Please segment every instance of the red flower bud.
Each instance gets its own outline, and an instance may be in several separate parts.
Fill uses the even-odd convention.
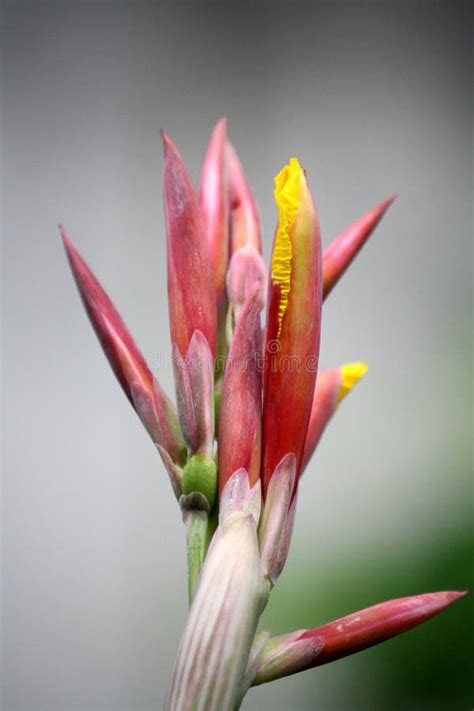
[[[323,289],[325,299],[352,262],[384,215],[388,208],[393,202],[396,197],[392,196],[384,201],[360,218],[337,237],[333,241],[323,253]]]

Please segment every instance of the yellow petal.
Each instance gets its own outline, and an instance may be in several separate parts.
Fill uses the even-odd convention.
[[[289,164],[284,167],[276,177],[274,195],[279,214],[277,231],[274,244],[271,269],[272,281],[280,287],[280,297],[278,315],[278,329],[277,338],[280,334],[284,315],[287,307],[291,285],[291,270],[292,248],[289,231],[295,219],[299,204],[299,198],[300,178],[302,170],[297,158],[291,158]]]
[[[369,367],[363,362],[344,364],[341,368],[341,383],[337,398],[337,402],[339,404],[365,374]]]

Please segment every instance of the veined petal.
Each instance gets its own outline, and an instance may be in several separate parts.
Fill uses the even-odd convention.
[[[209,344],[213,358],[216,353],[216,326],[217,314],[214,281],[212,274],[208,243],[205,236],[201,212],[188,173],[176,147],[166,134],[162,132],[165,155],[164,178],[164,201],[167,235],[168,259],[168,291],[170,322],[172,342],[177,345],[182,355],[186,354],[193,333],[197,330],[202,332]]]
[[[295,637],[295,633],[269,639],[260,659],[260,665],[253,686],[331,662],[375,645],[413,628],[443,611],[468,593],[450,591],[424,594],[392,600],[375,605],[311,630],[306,630]]]
[[[223,382],[218,431],[219,489],[221,493],[229,477],[240,468],[247,470],[251,487],[259,480],[261,456],[261,338],[259,292],[257,286],[250,296],[239,317],[232,341]]]
[[[236,514],[248,514],[252,515],[257,525],[260,518],[261,508],[261,488],[259,479],[251,488],[249,481],[248,472],[242,468],[236,471],[228,478],[219,498],[219,524],[224,524],[227,519]]]
[[[291,452],[296,456],[296,475],[300,473],[304,445],[313,399],[319,353],[321,305],[322,295],[320,237],[317,215],[304,172],[296,159],[292,159],[275,180],[275,194],[279,215],[273,250],[271,266],[265,352],[263,431],[263,487],[265,492],[273,472],[284,455]]]
[[[325,429],[341,401],[346,397],[368,370],[367,365],[362,362],[346,364],[337,368],[318,372],[310,418],[307,431],[301,470],[304,471],[318,444]]]
[[[393,195],[369,211],[338,236],[333,241],[324,252],[323,257],[323,293],[325,299],[350,265],[374,230],[391,204],[396,199]]]
[[[205,232],[209,246],[217,299],[219,303],[225,291],[226,274],[229,252],[229,202],[228,197],[227,174],[225,162],[226,154],[226,118],[220,118],[213,131],[206,154],[201,175],[199,190],[199,202],[203,218]]]

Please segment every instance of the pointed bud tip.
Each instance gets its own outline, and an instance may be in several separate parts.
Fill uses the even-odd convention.
[[[384,200],[371,209],[367,214],[373,225],[371,229],[373,230],[384,216],[388,209],[392,205],[396,198],[396,194],[394,194]]]
[[[58,222],[57,226],[60,236],[62,240],[65,244],[66,245],[70,244],[70,241],[67,234],[63,224]]]
[[[223,114],[218,120],[215,127],[215,130],[219,129],[221,131],[225,133],[227,128],[227,116]]]
[[[58,224],[59,233],[67,256],[74,271],[78,269],[78,265],[82,260],[75,247],[73,243],[62,224]]]
[[[175,147],[172,141],[168,135],[164,130],[165,129],[160,129],[160,133],[162,140],[164,153],[165,157],[167,156],[169,151],[174,149],[175,151]]]
[[[452,604],[458,600],[464,598],[469,594],[470,590],[464,590],[462,591],[447,591],[444,593],[439,593],[445,595],[446,599],[446,604],[448,605]]]
[[[337,398],[337,402],[340,403],[364,376],[368,370],[367,364],[363,362],[344,364],[341,368],[341,382],[339,392]]]

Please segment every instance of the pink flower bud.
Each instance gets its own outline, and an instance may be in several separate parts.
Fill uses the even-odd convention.
[[[254,198],[237,154],[233,146],[227,141],[226,154],[230,196],[231,256],[241,248],[253,246],[257,252],[261,254],[261,238],[258,212]]]
[[[468,593],[450,591],[424,594],[387,601],[362,610],[314,629],[269,639],[260,659],[260,664],[253,685],[261,684],[334,661],[380,643],[411,629],[443,611]]]
[[[202,170],[199,189],[199,199],[204,225],[204,230],[208,243],[217,299],[219,304],[225,292],[226,274],[228,261],[229,245],[229,208],[226,165],[225,166],[226,150],[226,118],[221,118],[216,125],[210,139]]]
[[[243,468],[248,472],[250,488],[258,481],[260,473],[261,452],[261,339],[259,291],[257,286],[244,306],[236,325],[227,362],[222,389],[218,433],[219,489],[221,493],[227,481],[236,470]]]
[[[213,358],[216,353],[216,323],[217,315],[215,290],[211,267],[208,242],[205,237],[201,213],[188,173],[176,147],[165,133],[162,133],[165,155],[164,180],[164,201],[167,235],[168,259],[168,291],[170,324],[172,341],[179,349],[182,356],[186,355],[193,333],[199,329],[209,344]]]
[[[182,463],[184,459],[184,444],[174,407],[169,399],[154,380],[151,372],[128,330],[108,296],[86,263],[77,251],[61,226],[61,234],[70,266],[86,311],[107,358],[123,390],[142,421],[154,442],[166,450],[175,462]]]
[[[384,215],[388,208],[393,202],[396,197],[392,196],[384,201],[360,218],[337,237],[333,241],[323,254],[323,289],[325,299],[346,270],[350,265]]]

